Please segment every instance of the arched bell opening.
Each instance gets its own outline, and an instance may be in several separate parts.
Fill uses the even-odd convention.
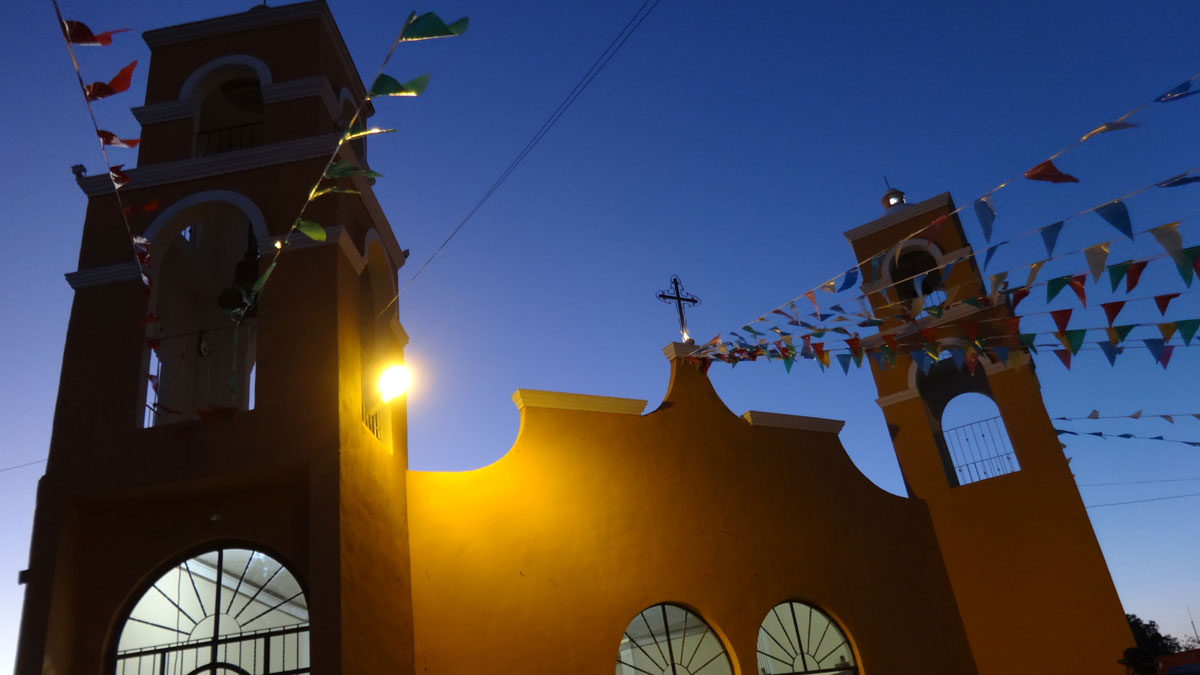
[[[230,202],[205,201],[175,211],[164,224],[156,223],[151,247],[154,319],[147,327],[145,351],[146,377],[142,421],[145,427],[200,418],[212,413],[252,409],[255,403],[257,306],[253,301],[253,287],[260,273],[259,230],[251,216]]]

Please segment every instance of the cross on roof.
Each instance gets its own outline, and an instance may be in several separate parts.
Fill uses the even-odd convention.
[[[677,275],[672,275],[669,288],[655,294],[660,300],[668,304],[674,304],[677,309],[683,342],[692,343],[687,327],[684,309],[684,305],[695,306],[701,303],[697,296],[684,292],[681,281]]]

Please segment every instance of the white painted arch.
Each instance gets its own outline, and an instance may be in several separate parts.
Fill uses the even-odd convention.
[[[190,101],[196,89],[211,73],[220,68],[237,65],[244,66],[254,71],[259,81],[260,88],[272,84],[273,80],[270,68],[261,60],[252,56],[244,54],[234,54],[221,57],[210,61],[201,66],[188,76],[181,88],[178,101]]]

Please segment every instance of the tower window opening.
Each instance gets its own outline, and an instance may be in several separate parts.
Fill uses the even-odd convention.
[[[919,297],[924,298],[926,305],[940,305],[946,301],[941,271],[936,260],[929,252],[922,250],[913,250],[904,253],[893,263],[890,275],[895,284],[895,291],[900,301],[907,302]]]
[[[625,630],[619,645],[615,671],[616,675],[731,675],[733,671],[728,654],[719,637],[701,617],[679,605],[662,603],[650,607],[635,617]]]
[[[197,99],[194,156],[199,157],[259,146],[262,142],[263,102],[259,80],[240,71],[216,71],[212,82]]]
[[[956,397],[949,402],[942,415],[942,432],[947,452],[946,458],[959,486],[1019,471],[1020,467],[1004,423],[994,402],[986,394],[968,393]]]
[[[817,673],[833,675],[856,675],[860,672],[848,636],[834,620],[820,609],[802,602],[784,602],[772,608],[760,626],[758,640],[758,668],[761,675],[794,675],[800,673]]]

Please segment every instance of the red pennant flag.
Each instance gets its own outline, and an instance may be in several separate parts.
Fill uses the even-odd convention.
[[[143,320],[143,324],[148,325],[155,323],[160,319],[153,313],[148,313]]]
[[[1147,266],[1148,261],[1137,261],[1131,263],[1126,273],[1126,289],[1127,293],[1132,291],[1137,285],[1141,274]]]
[[[815,355],[818,360],[823,360],[824,351],[823,342],[815,342],[810,344]]]
[[[89,101],[96,101],[125,91],[129,89],[133,72],[137,64],[136,60],[124,68],[111,80],[107,83],[101,82],[95,82],[84,87],[85,98]]]
[[[965,334],[969,341],[975,341],[978,335],[978,323],[973,321],[962,323]]]
[[[861,346],[861,339],[858,337],[852,337],[845,340],[853,355],[861,358],[862,353]]]
[[[1163,345],[1160,361],[1160,363],[1165,371],[1166,370],[1174,349],[1174,345]]]
[[[1073,311],[1072,309],[1061,309],[1053,311],[1050,313],[1059,332],[1065,332],[1068,323]]]
[[[128,218],[141,213],[150,213],[156,211],[158,208],[158,204],[157,200],[153,200],[144,204],[136,205],[130,205],[123,207],[123,212],[126,218]]]
[[[1160,315],[1164,316],[1169,303],[1173,299],[1179,296],[1181,293],[1172,293],[1154,296],[1155,303],[1160,312]]]
[[[1087,274],[1081,274],[1072,277],[1069,282],[1069,285],[1078,297],[1084,309],[1087,307],[1085,285]]]
[[[140,142],[140,138],[136,139],[123,139],[108,131],[98,129],[97,134],[104,146],[110,146],[131,149],[136,148]]]
[[[1101,306],[1104,310],[1109,327],[1112,327],[1114,321],[1117,316],[1125,304],[1125,301],[1111,301],[1113,302],[1102,303]]]
[[[147,374],[146,377],[150,384],[152,389],[157,394],[159,390],[159,379],[157,375],[153,374]]]
[[[965,364],[968,370],[969,374],[974,375],[979,361],[979,356],[977,352],[971,351],[967,351],[965,358]]]
[[[148,339],[147,344],[154,352],[158,352],[161,346],[161,340],[157,339]]]
[[[935,239],[941,228],[948,220],[948,216],[942,215],[932,221],[926,230],[923,238],[930,240]]]
[[[116,29],[98,34],[94,34],[84,23],[64,19],[63,24],[63,33],[69,43],[84,46],[107,46],[111,44],[113,34],[130,31],[129,28]]]
[[[1046,160],[1024,173],[1026,179],[1044,181],[1054,183],[1079,183],[1078,179],[1070,175],[1062,173],[1053,163],[1051,160]]]
[[[1067,369],[1070,370],[1071,362],[1071,354],[1069,350],[1063,349],[1055,350],[1054,351],[1055,354]]]
[[[1020,323],[1021,317],[1014,316],[1010,317],[1004,317],[1003,319],[1013,334],[1018,336],[1020,333]]]
[[[123,167],[123,163],[119,165],[115,165],[110,168],[109,174],[115,188],[119,189],[131,181],[130,177],[122,171]]]
[[[887,345],[894,353],[898,351],[897,343],[894,335],[889,333],[887,334],[883,334],[882,338]]]
[[[1013,309],[1015,309],[1023,299],[1030,295],[1030,289],[1027,287],[1023,287],[1015,290],[1011,293],[1012,305]]]
[[[920,333],[927,343],[936,344],[936,328],[926,328],[924,329],[920,329],[919,333]]]

